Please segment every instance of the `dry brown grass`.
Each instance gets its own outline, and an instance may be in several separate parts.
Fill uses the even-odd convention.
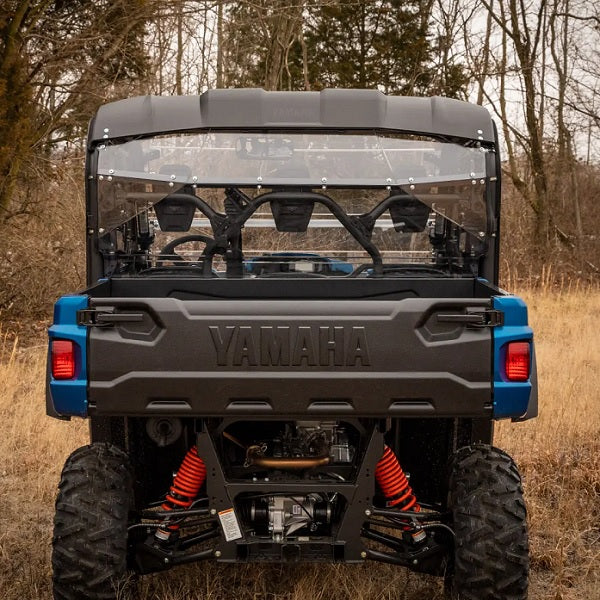
[[[534,598],[571,599],[600,599],[600,340],[597,316],[600,306],[600,291],[596,288],[580,291],[556,290],[552,293],[547,289],[525,293],[536,338],[536,350],[540,382],[540,415],[537,420],[515,425],[503,421],[497,429],[496,444],[506,449],[517,461],[524,478],[530,518]]]
[[[537,420],[520,424],[500,423],[496,443],[514,455],[524,475],[531,525],[532,578],[531,600],[600,600],[600,342],[597,320],[600,309],[600,295],[597,290],[565,290],[525,293],[536,334],[540,387],[541,413]],[[79,420],[67,424],[44,417],[44,379],[45,357],[43,346],[20,350],[0,332],[0,417],[3,427],[0,442],[0,595],[4,600],[50,599],[50,535],[55,491],[63,461],[72,450],[87,441],[87,425]],[[223,566],[200,564],[145,578],[139,588],[138,597],[160,600],[224,599],[251,600],[339,600],[351,598],[420,600],[442,598],[440,582],[385,565],[268,567],[258,566]]]

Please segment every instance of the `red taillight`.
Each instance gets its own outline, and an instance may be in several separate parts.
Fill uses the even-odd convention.
[[[67,340],[53,340],[51,346],[51,353],[52,375],[55,379],[72,379],[75,375],[76,366],[75,353],[75,346],[74,342]]]
[[[506,376],[509,381],[527,381],[530,373],[530,344],[527,342],[510,342],[506,348],[505,369]]]

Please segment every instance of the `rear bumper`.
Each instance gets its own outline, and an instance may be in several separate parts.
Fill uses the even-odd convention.
[[[191,416],[257,416],[262,418],[316,415],[365,417],[492,417],[492,391],[490,382],[470,382],[448,373],[436,373],[322,372],[294,376],[290,374],[234,372],[221,373],[207,372],[181,373],[131,372],[115,380],[107,382],[90,381],[90,414],[144,416],[168,415]]]

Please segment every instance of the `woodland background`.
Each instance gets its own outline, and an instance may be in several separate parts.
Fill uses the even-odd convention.
[[[269,90],[317,90],[327,87],[378,88],[390,94],[440,94],[483,104],[492,112],[503,138],[504,206],[502,229],[502,284],[595,279],[600,278],[600,239],[598,213],[600,134],[600,4],[583,0],[243,0],[238,2],[187,0],[0,0],[0,319],[46,318],[57,296],[84,287],[84,215],[83,180],[84,142],[88,120],[101,103],[137,94],[196,94],[213,87],[259,86]]]

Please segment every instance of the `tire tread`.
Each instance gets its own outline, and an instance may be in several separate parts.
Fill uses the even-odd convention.
[[[508,454],[494,447],[482,444],[474,444],[460,449],[454,456],[450,476],[450,505],[453,511],[454,530],[456,535],[451,588],[451,597],[462,600],[527,600],[529,561],[527,518],[520,475],[514,462]]]
[[[132,476],[129,468],[127,455],[112,445],[103,443],[96,443],[76,449],[68,458],[62,472],[57,499],[52,543],[53,591],[55,600],[115,600],[117,589],[126,572],[127,542],[127,529],[132,493]]]

